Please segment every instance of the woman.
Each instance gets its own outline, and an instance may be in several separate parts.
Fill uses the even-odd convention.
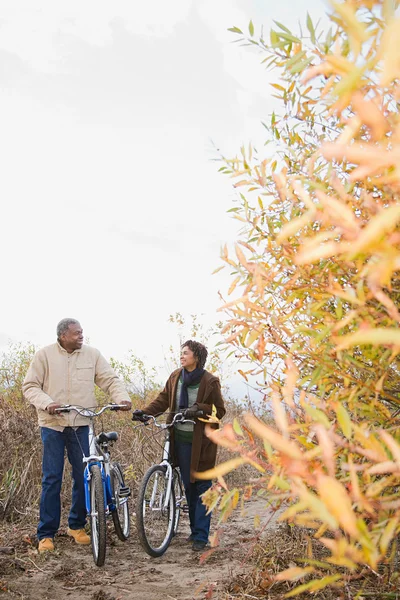
[[[169,410],[169,421],[171,421],[174,413],[185,411],[185,415],[196,423],[184,423],[175,425],[172,437],[172,448],[174,448],[176,461],[179,466],[188,503],[191,534],[188,539],[194,551],[203,551],[208,541],[211,517],[201,500],[200,496],[212,486],[211,480],[195,480],[193,473],[205,471],[215,466],[217,449],[216,445],[207,438],[204,431],[206,422],[197,420],[195,414],[202,410],[205,419],[212,414],[221,419],[225,413],[219,379],[204,369],[208,352],[205,346],[196,341],[190,340],[181,345],[181,368],[174,371],[170,376],[163,390],[154,401],[142,410],[135,410],[133,414],[138,417],[146,414],[154,416]]]

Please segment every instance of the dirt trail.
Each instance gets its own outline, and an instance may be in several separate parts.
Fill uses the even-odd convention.
[[[127,542],[120,542],[112,532],[109,537],[105,567],[98,568],[93,564],[90,547],[79,547],[62,531],[56,538],[56,552],[41,556],[31,547],[21,540],[15,543],[17,562],[9,557],[0,557],[0,581],[4,591],[0,593],[0,598],[16,598],[23,600],[202,600],[213,586],[213,600],[223,598],[223,589],[233,576],[251,567],[243,562],[249,549],[254,542],[253,522],[256,514],[265,517],[267,511],[265,502],[258,499],[246,503],[244,513],[237,511],[223,527],[223,534],[220,547],[203,563],[198,554],[193,552],[186,541],[189,531],[187,515],[182,515],[178,534],[165,554],[159,559],[150,558],[142,549],[136,537],[133,522],[131,536]]]

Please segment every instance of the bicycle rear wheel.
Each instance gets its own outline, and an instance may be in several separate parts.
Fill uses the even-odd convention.
[[[178,529],[180,517],[181,510],[186,497],[183,488],[181,477],[179,470],[176,467],[173,471],[173,484],[175,504],[175,515],[174,522],[173,535],[176,535]]]
[[[171,486],[170,495],[166,507],[165,505],[168,487],[168,479],[166,466],[155,465],[147,471],[142,481],[137,500],[136,522],[137,530],[139,539],[143,547],[148,554],[153,557],[159,557],[166,551],[171,541],[174,532],[175,512],[175,500],[173,486]]]
[[[90,512],[89,516],[90,520],[92,552],[95,564],[98,566],[104,565],[106,553],[106,521],[104,495],[102,476],[99,465],[92,465],[90,468],[91,477],[89,482],[90,502]]]
[[[128,500],[130,493],[129,489],[125,484],[121,468],[118,463],[111,463],[110,468],[110,481],[111,485],[112,501],[116,508],[112,511],[112,515],[115,531],[119,539],[125,542],[129,536],[130,530],[130,518]]]

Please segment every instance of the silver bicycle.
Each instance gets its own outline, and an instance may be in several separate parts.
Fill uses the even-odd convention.
[[[156,418],[145,414],[139,417],[133,415],[132,420],[141,422],[145,425],[151,422],[158,428],[164,431],[165,437],[161,462],[150,467],[143,477],[138,494],[136,512],[136,526],[139,539],[145,551],[152,557],[159,557],[166,551],[178,529],[181,511],[187,511],[188,509],[179,468],[171,463],[171,429],[176,423],[195,422],[186,418],[183,413],[176,413],[170,423],[159,423]],[[204,415],[201,410],[196,416]]]

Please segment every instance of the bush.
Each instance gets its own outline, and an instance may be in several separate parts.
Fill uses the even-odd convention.
[[[316,591],[327,585],[342,587],[392,560],[400,522],[399,363],[400,337],[399,288],[400,248],[400,143],[399,138],[400,58],[399,47],[400,21],[391,2],[348,0],[332,4],[331,27],[327,34],[319,33],[308,15],[305,34],[295,35],[280,23],[270,34],[270,42],[256,35],[250,22],[248,38],[236,27],[233,32],[262,52],[264,64],[280,72],[280,79],[272,84],[283,114],[274,114],[266,126],[268,143],[274,143],[274,156],[265,158],[251,146],[234,159],[223,158],[221,171],[236,179],[235,187],[241,190],[236,205],[231,209],[244,228],[233,257],[225,247],[222,257],[235,276],[228,295],[241,286],[239,296],[222,307],[229,318],[224,331],[227,343],[243,356],[243,377],[257,377],[275,415],[273,428],[249,414],[242,426],[238,423],[210,436],[239,455],[211,473],[222,477],[238,464],[252,465],[254,474],[261,473],[253,487],[266,490],[272,502],[290,504],[281,518],[313,531],[318,543],[330,552],[322,564],[311,557],[278,576],[278,580],[294,581],[306,577],[314,577],[287,595]],[[225,512],[230,502],[238,503],[236,492],[224,490],[220,504]]]

